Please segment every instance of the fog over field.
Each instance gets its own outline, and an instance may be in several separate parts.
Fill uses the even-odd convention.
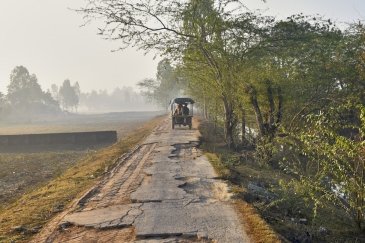
[[[95,21],[83,27],[83,15],[72,10],[86,6],[86,0],[70,0],[53,2],[45,0],[34,0],[22,1],[2,0],[0,4],[0,27],[2,31],[0,39],[0,121],[7,120],[18,122],[22,119],[31,121],[38,117],[40,112],[42,116],[53,116],[62,112],[100,113],[122,111],[140,111],[161,109],[150,103],[152,101],[142,97],[137,83],[146,78],[155,78],[157,65],[161,58],[154,59],[156,53],[152,50],[147,56],[141,51],[131,48],[117,52],[111,52],[121,46],[117,41],[105,41],[96,34],[102,22]],[[345,1],[307,1],[303,2],[283,1],[263,1],[249,0],[244,2],[250,10],[261,9],[262,12],[282,18],[296,13],[315,14],[332,19],[340,24],[364,18],[365,5],[359,0]]]

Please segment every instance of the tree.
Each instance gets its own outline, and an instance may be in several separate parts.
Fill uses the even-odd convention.
[[[5,97],[0,91],[0,113],[1,117],[4,117],[5,109]]]
[[[133,2],[103,1],[89,1],[89,5],[81,10],[87,19],[98,18],[104,18],[106,25],[100,29],[100,34],[112,39],[119,40],[122,44],[121,49],[131,45],[146,51],[156,50],[164,55],[172,57],[176,61],[181,60],[184,55],[196,53],[208,68],[207,72],[212,72],[214,76],[214,82],[219,86],[220,94],[224,109],[225,128],[226,140],[229,147],[234,148],[233,133],[236,119],[234,114],[235,102],[235,86],[231,77],[234,51],[245,47],[244,41],[239,41],[240,45],[233,46],[232,38],[236,36],[238,30],[242,30],[250,37],[255,34],[254,28],[255,16],[251,14],[239,14],[244,8],[240,1],[222,0],[207,0],[199,1],[193,0],[184,2],[173,0],[165,1],[159,0],[155,1],[141,0]],[[146,85],[154,85],[151,81],[145,81]]]
[[[289,148],[279,160],[282,167],[286,172],[291,172],[293,179],[284,187],[292,193],[303,196],[315,213],[318,208],[332,204],[335,208],[340,208],[350,216],[360,230],[364,230],[365,217],[364,212],[365,199],[364,184],[365,167],[363,154],[364,150],[364,78],[361,74],[361,58],[364,49],[363,32],[358,24],[343,32],[334,27],[329,21],[309,20],[300,16],[285,22],[279,23],[276,27],[275,40],[281,40],[283,44],[277,45],[277,57],[281,59],[280,67],[286,78],[280,83],[284,88],[285,96],[288,101],[285,108],[288,115],[283,128],[287,135],[282,138],[278,138],[278,146]]]
[[[153,50],[173,61],[175,77],[182,77],[185,91],[200,103],[206,117],[211,116],[224,127],[226,142],[229,148],[235,148],[237,139],[237,125],[240,119],[242,133],[241,142],[245,140],[246,113],[253,113],[258,135],[255,144],[256,154],[261,156],[264,163],[280,161],[281,168],[292,172],[293,180],[291,190],[299,189],[317,205],[326,201],[344,209],[355,221],[360,229],[364,223],[364,114],[365,92],[365,27],[361,24],[352,25],[347,31],[341,31],[329,20],[309,16],[295,15],[280,21],[248,12],[239,0],[193,0],[181,1],[173,0],[161,1],[138,0],[136,1],[90,0],[87,8],[81,10],[88,20],[101,17],[105,22],[105,27],[100,29],[100,33],[108,38],[121,41],[121,49],[130,46],[134,46],[147,52]],[[148,96],[165,100],[168,95],[163,91],[170,90],[176,78],[163,78],[159,77],[155,80],[144,80],[140,85],[144,87]],[[166,86],[161,80],[168,80]],[[281,154],[289,154],[289,159]]]
[[[73,86],[72,87],[74,91],[75,96],[74,94],[72,102],[74,109],[75,107],[76,113],[77,111],[77,110],[80,100],[81,91],[80,86],[78,82],[75,82]]]
[[[78,93],[80,90],[77,82],[76,84],[75,82],[74,86],[71,86],[70,80],[66,79],[63,83],[59,90],[59,94],[62,106],[66,110],[73,107],[73,108],[77,109],[77,107],[79,103],[79,98]]]
[[[52,84],[51,87],[51,94],[54,99],[58,101],[59,101],[60,97],[59,96],[59,88],[56,84]]]
[[[17,66],[12,70],[10,77],[10,83],[8,86],[7,98],[11,105],[15,107],[25,107],[30,104],[36,102],[40,102],[42,97],[43,93],[39,84],[37,78],[34,74],[30,75],[27,69],[23,66]]]
[[[49,93],[42,91],[41,87],[38,83],[37,77],[33,74],[31,75],[27,69],[23,66],[18,66],[11,72],[10,79],[10,83],[8,86],[8,92],[6,97],[8,102],[9,102],[9,106],[13,113],[16,113],[22,116],[26,114],[31,115],[38,114],[46,112],[57,112],[59,109],[59,104],[52,97]]]
[[[75,92],[78,97],[80,96],[81,92],[80,86],[78,82],[75,82],[73,86],[73,88]]]
[[[182,83],[182,78],[178,76],[178,74],[174,67],[172,67],[170,61],[165,58],[158,63],[156,79],[145,79],[137,84],[143,89],[143,94],[151,100],[154,100],[157,104],[163,108],[168,108],[169,103],[172,99],[181,95]]]

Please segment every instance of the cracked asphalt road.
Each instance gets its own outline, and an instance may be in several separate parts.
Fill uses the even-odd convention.
[[[143,143],[134,149],[131,153],[123,155],[118,161],[117,165],[103,180],[80,199],[71,210],[64,213],[51,222],[32,242],[160,242],[250,242],[239,219],[230,202],[230,195],[228,185],[218,178],[208,160],[197,147],[200,134],[197,129],[178,128],[172,131],[170,127],[170,119],[165,119]]]

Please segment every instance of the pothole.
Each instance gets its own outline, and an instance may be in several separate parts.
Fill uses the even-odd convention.
[[[216,241],[211,240],[205,233],[195,232],[189,232],[187,233],[165,233],[155,234],[137,235],[137,241],[135,241],[141,243],[154,242],[175,243],[179,242],[180,243],[203,242],[206,243],[214,242]]]
[[[188,156],[194,157],[196,157],[197,151],[196,147],[199,146],[199,142],[197,142],[193,141],[193,142],[177,144],[174,144],[174,149],[169,157],[170,158],[185,156],[184,157]]]

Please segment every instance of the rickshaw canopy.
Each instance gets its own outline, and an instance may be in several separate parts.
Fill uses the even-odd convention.
[[[174,103],[178,104],[182,104],[187,103],[193,104],[196,102],[192,99],[190,98],[176,98],[172,100],[171,104],[175,104]]]

